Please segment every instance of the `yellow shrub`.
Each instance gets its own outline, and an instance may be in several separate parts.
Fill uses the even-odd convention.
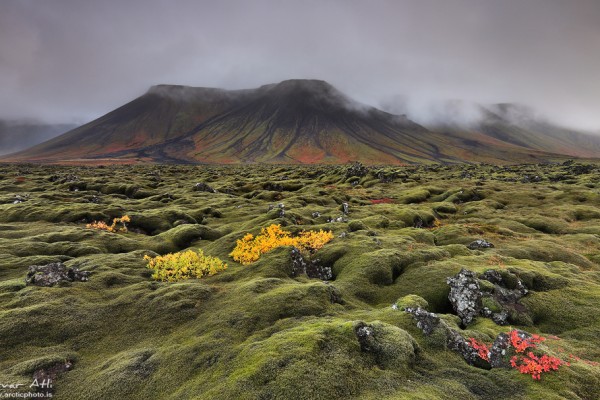
[[[152,277],[157,280],[172,282],[184,279],[193,278],[200,278],[204,276],[211,276],[227,268],[227,264],[223,263],[219,258],[205,255],[200,248],[197,252],[191,250],[175,253],[170,253],[163,256],[150,257],[149,255],[144,256],[144,260],[148,261],[147,267],[154,271]]]
[[[90,228],[102,230],[105,230],[109,232],[127,232],[126,222],[130,222],[130,217],[126,215],[120,218],[114,218],[111,226],[102,221],[95,221],[91,223],[86,225],[86,228]],[[123,225],[119,228],[117,228],[117,223],[121,223]]]
[[[249,233],[245,235],[242,239],[237,240],[236,246],[230,254],[233,259],[245,265],[249,264],[259,259],[261,255],[278,247],[285,246],[295,246],[301,250],[313,252],[321,248],[328,242],[333,239],[333,233],[330,231],[303,231],[296,237],[292,237],[290,233],[281,229],[281,225],[271,225],[266,228],[262,228],[261,233],[255,237]]]

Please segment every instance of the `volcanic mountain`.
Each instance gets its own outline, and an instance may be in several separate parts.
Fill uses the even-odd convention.
[[[163,85],[155,86],[139,98],[89,123],[30,149],[5,157],[4,161],[54,162],[163,162],[186,163],[340,163],[356,160],[367,163],[398,164],[436,161],[453,163],[466,161],[507,163],[516,162],[537,162],[558,156],[551,149],[530,147],[483,130],[468,132],[456,131],[446,132],[429,130],[403,116],[390,114],[354,101],[323,80],[288,80],[254,89],[231,91],[219,89]]]
[[[448,136],[466,139],[481,135],[523,148],[575,157],[592,158],[600,158],[600,135],[582,132],[553,124],[543,117],[536,115],[534,111],[528,107],[519,104],[504,103],[485,106],[478,106],[480,115],[477,121],[469,124],[451,123],[430,127],[434,131],[443,133]]]

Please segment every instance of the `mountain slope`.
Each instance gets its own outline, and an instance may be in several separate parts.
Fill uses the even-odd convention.
[[[484,107],[480,106],[481,117],[478,122],[467,127],[459,124],[440,126],[432,129],[450,136],[463,139],[477,137],[485,137],[489,140],[495,140],[523,148],[544,152],[559,154],[575,157],[592,158],[600,158],[600,135],[589,134],[558,126],[544,119],[535,116],[533,111],[523,106],[505,103]]]
[[[181,86],[159,85],[151,88],[146,94],[89,123],[72,130],[61,136],[27,150],[14,156],[20,159],[34,160],[47,159],[47,160],[97,157],[107,153],[129,149],[134,149],[166,141],[177,137],[209,118],[222,112],[232,106],[238,97],[243,98],[243,91],[235,92],[209,88],[192,88]]]
[[[458,131],[446,132],[432,131],[402,116],[395,115],[355,102],[324,81],[314,80],[290,80],[254,89],[234,91],[162,85],[153,87],[144,95],[98,119],[47,142],[3,159],[10,161],[58,162],[150,162],[209,163],[342,163],[354,160],[370,163],[398,164],[439,161],[452,163],[465,161],[502,163],[535,162],[557,157],[559,146],[533,147],[481,130],[464,134]]]

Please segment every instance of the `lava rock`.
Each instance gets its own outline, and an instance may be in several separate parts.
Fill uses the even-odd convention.
[[[267,182],[269,183],[264,184],[263,187],[264,190],[272,191],[276,191],[280,192],[284,190],[284,189],[283,185],[275,183]]]
[[[355,176],[360,177],[366,176],[369,172],[369,168],[363,165],[362,163],[358,162],[354,162],[346,171],[346,176],[349,177]]]
[[[577,175],[589,174],[590,173],[595,169],[595,166],[591,164],[583,164],[581,165],[576,165],[571,167],[570,170],[571,173]]]
[[[460,333],[455,330],[448,328],[446,336],[446,344],[448,348],[460,354],[467,363],[474,366],[481,368],[485,368],[487,364],[479,355],[478,351],[469,344]]]
[[[67,174],[63,175],[53,175],[48,178],[48,181],[51,182],[59,183],[59,184],[75,182],[79,181],[79,177],[77,175],[71,174]]]
[[[339,304],[344,305],[345,301],[343,300],[341,292],[336,287],[332,285],[328,282],[324,282],[327,286],[330,298],[330,302],[333,304]]]
[[[50,287],[63,282],[84,281],[88,281],[90,272],[86,271],[81,271],[76,268],[70,268],[61,263],[50,263],[50,264],[39,266],[29,266],[26,280],[26,284],[46,287]]]
[[[493,244],[483,239],[479,239],[472,242],[468,245],[467,246],[468,249],[473,250],[485,248],[494,248]]]
[[[15,201],[14,199],[13,204],[18,204],[27,201],[27,196],[22,196],[18,194],[16,195],[15,196]]]
[[[447,348],[457,352],[471,365],[477,366],[482,368],[486,366],[482,359],[479,356],[478,351],[469,344],[460,333],[450,327],[434,313],[429,312],[419,307],[406,307],[405,311],[413,316],[417,323],[417,327],[423,331],[424,335],[429,336],[436,330],[440,329],[444,335]]]
[[[341,209],[344,214],[347,215],[349,214],[349,204],[347,202],[343,202],[345,203],[342,203]]]
[[[499,284],[503,283],[503,279],[501,274],[498,271],[494,270],[487,270],[482,274],[481,273],[480,278],[488,281],[494,284]]]
[[[413,222],[413,227],[416,228],[422,228],[424,224],[424,222],[421,217],[416,216]]]
[[[359,322],[355,328],[355,334],[357,338],[360,345],[362,351],[369,352],[373,351],[373,344],[374,329],[372,326],[368,325],[363,322]]]
[[[463,268],[456,276],[447,279],[447,282],[451,289],[448,297],[456,313],[460,318],[463,325],[465,326],[472,322],[475,317],[479,314],[482,308],[482,293],[474,272],[467,270]]]
[[[216,190],[207,184],[202,182],[198,183],[197,182],[194,186],[194,190],[197,191],[212,193],[216,193]]]
[[[496,338],[493,343],[488,354],[489,358],[489,363],[492,368],[507,368],[510,366],[506,357],[507,349],[511,346],[509,334],[505,333],[500,333]],[[516,330],[517,334],[520,339],[529,339],[533,336],[525,331],[520,330]]]
[[[488,354],[489,362],[492,368],[507,367],[508,365],[504,359],[508,348],[510,345],[510,336],[506,333],[500,333],[496,338],[493,343]]]
[[[491,315],[491,319],[498,325],[499,325],[503,326],[508,325],[508,319],[509,315],[507,311],[503,310],[499,313],[494,313]]]
[[[323,266],[320,262],[320,260],[307,260],[297,248],[293,248],[290,254],[292,265],[292,276],[297,276],[305,273],[310,278],[314,278],[326,281],[333,279],[333,273],[331,267]]]
[[[430,335],[440,324],[440,319],[438,315],[434,313],[429,312],[424,309],[420,307],[407,307],[404,312],[411,314],[413,318],[416,322],[417,327],[423,331],[426,336]]]

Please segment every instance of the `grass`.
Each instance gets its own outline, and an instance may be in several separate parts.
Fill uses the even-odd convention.
[[[345,166],[198,166],[164,165],[103,167],[0,165],[0,373],[0,382],[28,382],[35,371],[69,359],[74,367],[56,378],[54,398],[61,399],[320,399],[352,398],[371,399],[600,399],[600,342],[600,213],[599,168],[577,176],[567,164],[500,167],[487,165],[380,167],[360,178],[348,179]],[[564,358],[573,354],[591,362],[577,361],[535,382],[513,370],[483,370],[467,365],[457,353],[447,350],[442,337],[425,337],[401,308],[419,305],[439,314],[453,329],[461,329],[447,298],[449,288],[445,280],[463,267],[480,273],[493,268],[509,279],[520,278],[531,291],[520,301],[523,307],[512,326],[559,339],[546,342],[551,354]],[[238,239],[276,223],[295,235],[304,230],[331,230],[335,238],[311,256],[332,270],[334,278],[328,283],[302,276],[291,277],[290,247],[277,248],[246,266],[239,264],[229,256]],[[172,283],[154,281],[143,258],[196,248],[227,263],[229,268],[213,276]],[[92,273],[88,282],[73,282],[49,288],[24,285],[27,267],[59,261]],[[488,341],[507,328],[480,317],[462,334]],[[131,216],[127,232],[113,233],[85,228],[91,221],[109,222],[124,215]],[[368,351],[361,347],[355,332],[363,324],[374,330]],[[468,251],[466,245],[475,239],[487,239],[495,248]],[[542,181],[523,184],[520,179],[534,170]],[[212,186],[218,193],[193,190],[198,181]],[[343,216],[341,203],[350,204],[344,222],[326,222]],[[283,202],[286,215],[280,216],[278,204]],[[371,199],[391,199],[374,205]],[[26,201],[14,203],[17,194]]]

